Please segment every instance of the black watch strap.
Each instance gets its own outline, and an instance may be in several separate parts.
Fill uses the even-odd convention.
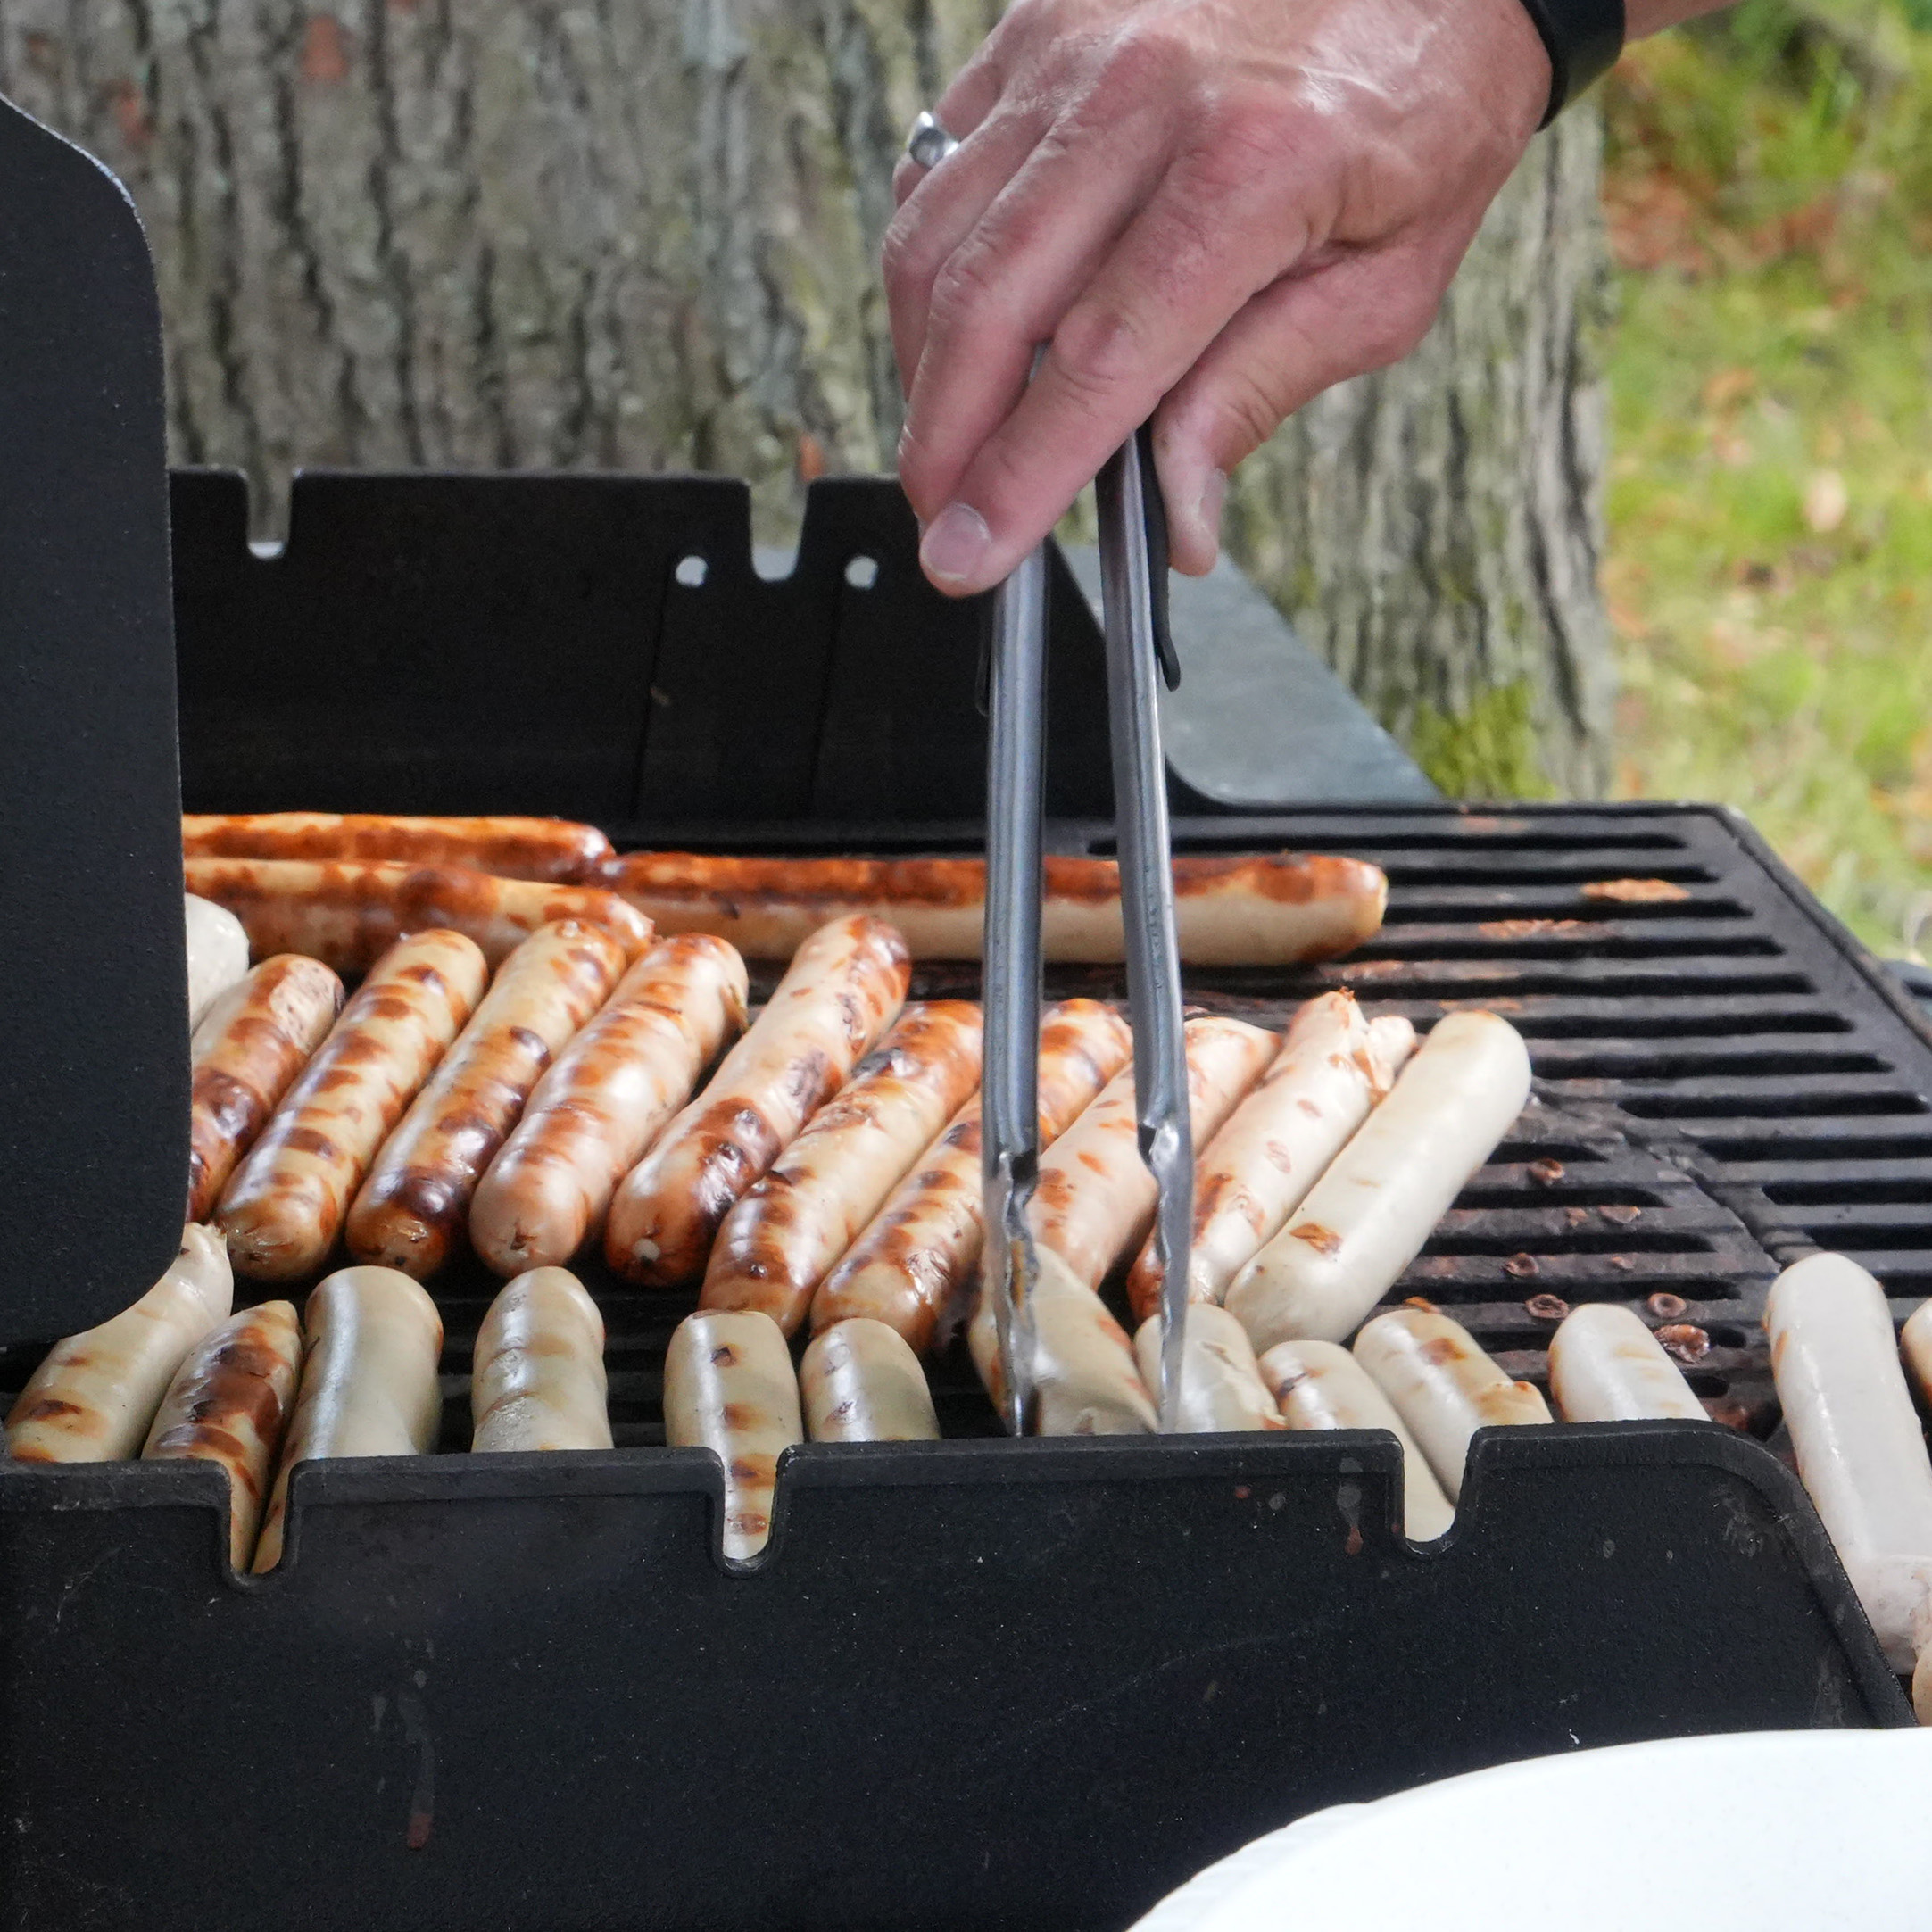
[[[1624,0],[1521,0],[1547,51],[1553,72],[1548,105],[1540,126],[1547,127],[1563,107],[1580,94],[1613,64],[1622,50],[1625,30]]]

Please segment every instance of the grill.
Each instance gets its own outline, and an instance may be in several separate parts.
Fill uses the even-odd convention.
[[[720,1472],[703,1451],[662,1451],[658,1364],[684,1301],[621,1290],[591,1273],[609,1317],[616,1451],[307,1464],[293,1478],[287,1562],[267,1580],[229,1575],[220,1474],[186,1464],[0,1467],[0,1890],[6,1923],[198,1932],[212,1915],[324,1932],[983,1927],[1110,1932],[1205,1861],[1304,1811],[1534,1752],[1710,1729],[1910,1721],[1794,1479],[1743,1432],[1679,1423],[1490,1430],[1476,1439],[1455,1530],[1425,1551],[1399,1538],[1395,1445],[1376,1435],[806,1447],[787,1462],[767,1558],[734,1571],[715,1553]],[[973,708],[979,614],[927,592],[897,491],[863,479],[814,485],[792,576],[757,576],[743,487],[718,478],[311,477],[297,483],[286,551],[253,555],[239,478],[177,476],[171,531],[183,796],[190,809],[552,810],[602,823],[623,844],[868,851],[970,849],[984,750]],[[1518,1367],[1541,1372],[1537,1296],[1677,1298],[1710,1337],[1705,1392],[1751,1427],[1768,1422],[1754,1319],[1776,1263],[1818,1238],[1855,1247],[1904,1295],[1926,1276],[1932,1038],[1736,822],[1698,809],[1223,813],[1174,783],[1182,847],[1311,846],[1373,858],[1395,883],[1387,930],[1351,960],[1301,974],[1198,974],[1198,1002],[1270,1020],[1331,984],[1427,1024],[1457,1001],[1500,1007],[1532,1041],[1539,1099],[1400,1286],[1454,1309]],[[0,471],[0,541],[22,593],[0,609],[18,758],[0,772],[0,840],[26,891],[0,906],[0,961],[14,1005],[4,1205],[51,1258],[0,1283],[0,1333],[45,1336],[117,1307],[180,1198],[178,988],[173,896],[160,350],[140,235],[104,176],[0,105],[0,253],[34,314],[0,303],[0,410],[19,433]],[[1054,564],[1050,808],[1064,847],[1101,850],[1109,802],[1097,636],[1064,566]],[[490,1283],[457,1273],[435,1285],[448,1320],[452,1448],[460,1440],[468,1348]],[[987,1435],[992,1412],[954,1357],[937,1376],[948,1434]],[[1607,901],[1588,886],[1662,879],[1685,896]],[[1119,994],[1110,973],[1052,974],[1049,991]],[[932,969],[921,991],[971,990],[973,973]]]

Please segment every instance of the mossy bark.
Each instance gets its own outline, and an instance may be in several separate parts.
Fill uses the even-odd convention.
[[[902,130],[998,16],[998,0],[377,0],[324,11],[294,0],[0,0],[0,90],[101,156],[130,187],[153,243],[169,335],[170,429],[177,460],[238,465],[253,479],[266,527],[294,465],[712,468],[749,477],[762,531],[782,533],[813,475],[889,465],[901,410],[875,262]],[[1599,412],[1588,328],[1603,285],[1596,222],[1596,133],[1586,112],[1542,138],[1491,217],[1437,329],[1407,364],[1323,398],[1242,471],[1231,497],[1231,548],[1378,711],[1459,784],[1490,791],[1526,772],[1565,792],[1601,784],[1608,717],[1607,659],[1595,590]],[[1493,694],[1522,691],[1505,704],[1535,742],[1500,751]]]

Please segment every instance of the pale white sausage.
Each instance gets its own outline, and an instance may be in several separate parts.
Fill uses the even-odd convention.
[[[1112,1269],[1148,1235],[1157,1201],[1157,1185],[1139,1154],[1133,1075],[1131,1066],[1124,1069],[1042,1156],[1028,1218],[1037,1246],[1059,1255],[1081,1285],[1096,1290]],[[1185,1028],[1191,1130],[1198,1143],[1209,1141],[1276,1049],[1275,1036],[1239,1020],[1212,1016],[1189,1020]]]
[[[1155,1433],[1158,1416],[1140,1376],[1130,1340],[1103,1304],[1050,1249],[1038,1253],[1039,1273],[1031,1298],[1034,1335],[1032,1432],[1042,1436]],[[1005,1403],[996,1322],[991,1298],[982,1291],[968,1331],[969,1350],[983,1385],[1003,1414]]]
[[[1344,1339],[1395,1284],[1470,1177],[1484,1164],[1520,1114],[1530,1094],[1530,1064],[1522,1040],[1507,1022],[1489,1012],[1452,1013],[1439,1024],[1380,1105],[1334,1159],[1281,1231],[1234,1277],[1225,1304],[1242,1321],[1258,1351],[1288,1339]]]
[[[1184,1434],[1282,1430],[1286,1426],[1261,1375],[1245,1331],[1224,1309],[1207,1304],[1190,1308],[1186,1324],[1181,1391],[1176,1414],[1177,1430]],[[1158,1395],[1164,1319],[1157,1313],[1142,1323],[1134,1338],[1135,1356],[1141,1379],[1150,1394]]]
[[[1677,1366],[1639,1317],[1628,1308],[1612,1304],[1586,1304],[1575,1307],[1556,1330],[1549,1347],[1551,1396],[1562,1419],[1575,1422],[1656,1418],[1708,1421],[1708,1414]]]
[[[292,1469],[305,1459],[426,1455],[435,1447],[442,1408],[437,1370],[443,1338],[442,1320],[427,1292],[401,1271],[376,1265],[346,1267],[326,1277],[310,1294],[304,1314],[304,1359],[297,1398],[253,1563],[257,1573],[273,1569],[282,1555],[287,1488]]]
[[[245,975],[249,964],[249,940],[241,921],[228,909],[191,893],[185,896],[185,936],[188,991],[188,1019],[190,1030],[196,1026],[215,999]]]
[[[6,1422],[8,1451],[16,1459],[43,1462],[85,1462],[128,1459],[138,1452],[165,1392],[189,1350],[231,1311],[234,1279],[224,1243],[215,1229],[188,1223],[174,1263],[135,1304],[101,1325],[55,1343],[15,1400]]]
[[[1324,994],[1300,1007],[1259,1084],[1236,1107],[1197,1158],[1194,1228],[1188,1268],[1190,1301],[1219,1304],[1236,1273],[1277,1232],[1336,1154],[1384,1095],[1414,1046],[1414,1029],[1405,1018],[1367,1019],[1347,990]],[[1134,1313],[1144,1319],[1158,1306],[1162,1274],[1150,1236],[1130,1273],[1126,1289]]]
[[[799,1374],[807,1430],[814,1441],[937,1440],[941,1432],[930,1391],[916,1354],[897,1331],[875,1320],[858,1318],[839,1323],[816,1337],[802,1356]]]
[[[1364,1326],[1354,1345],[1356,1357],[1387,1395],[1422,1450],[1443,1490],[1452,1502],[1459,1497],[1469,1440],[1479,1427],[1550,1422],[1546,1404],[1530,1383],[1512,1381],[1459,1324],[1440,1314],[1402,1308],[1384,1314]]]
[[[799,1387],[784,1337],[770,1317],[756,1311],[698,1312],[680,1323],[671,1338],[664,1369],[664,1413],[667,1444],[710,1448],[724,1467],[725,1507],[722,1538],[725,1556],[740,1561],[758,1555],[769,1540],[779,1456],[804,1439]]]
[[[236,1312],[203,1338],[184,1360],[160,1405],[141,1455],[145,1460],[206,1460],[223,1469],[230,1495],[230,1562],[237,1572],[248,1569],[276,1460],[294,1402],[300,1372],[303,1344],[299,1318],[292,1304],[278,1299]]]
[[[1869,1272],[1842,1255],[1820,1253],[1787,1267],[1772,1286],[1765,1310],[1774,1380],[1801,1476],[1889,1661],[1899,1671],[1910,1670],[1932,1649],[1932,1465],[1903,1372],[1885,1291]]]
[[[1405,1530],[1410,1539],[1426,1542],[1446,1532],[1453,1521],[1454,1510],[1420,1447],[1394,1406],[1347,1348],[1324,1341],[1305,1340],[1278,1343],[1259,1359],[1258,1368],[1289,1428],[1299,1430],[1385,1430],[1395,1435],[1402,1449]]]
[[[474,1353],[471,1388],[473,1452],[609,1448],[612,1445],[603,1355],[605,1326],[596,1305],[575,1275],[560,1266],[530,1270],[507,1284],[493,1299],[479,1329]]]

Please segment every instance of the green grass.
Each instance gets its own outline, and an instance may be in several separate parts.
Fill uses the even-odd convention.
[[[1726,21],[1639,46],[1610,84],[1607,203],[1620,262],[1621,311],[1610,356],[1613,435],[1605,582],[1624,678],[1617,788],[1626,795],[1717,798],[1741,807],[1833,909],[1881,952],[1902,952],[1920,918],[1932,929],[1932,31],[1895,3],[1800,12],[1786,0],[1753,0]]]

